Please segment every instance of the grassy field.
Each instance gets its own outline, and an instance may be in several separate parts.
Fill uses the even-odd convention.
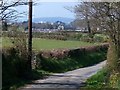
[[[87,46],[91,46],[99,44],[97,43],[93,43],[78,41],[67,41],[57,40],[43,39],[37,38],[33,38],[33,49],[38,50],[49,50],[54,49],[69,48],[77,48]],[[2,47],[8,47],[12,46],[12,44],[9,39],[10,38],[2,38]]]

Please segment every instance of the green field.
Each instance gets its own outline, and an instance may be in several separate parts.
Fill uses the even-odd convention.
[[[77,48],[87,46],[91,46],[99,44],[97,43],[91,43],[79,41],[67,41],[57,40],[43,39],[37,38],[33,38],[33,49],[38,50],[45,50],[58,49],[65,48],[63,49],[68,48]],[[10,38],[2,38],[2,47],[8,47],[12,46],[12,44],[9,39]]]

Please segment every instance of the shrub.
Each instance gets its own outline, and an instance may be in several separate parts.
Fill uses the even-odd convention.
[[[94,42],[108,42],[108,36],[107,36],[100,34],[95,34],[93,38]]]
[[[65,31],[62,31],[58,32],[53,32],[49,33],[45,32],[47,33],[43,32],[33,32],[33,37],[36,38],[43,38],[48,39],[63,40],[78,40],[79,41],[80,40],[86,42],[108,42],[108,36],[101,34],[95,34],[91,36],[93,37],[90,37],[87,33],[75,32]],[[2,32],[2,35],[8,37],[13,37],[13,33],[9,32]],[[24,33],[27,37],[28,34],[29,33],[21,32]]]
[[[71,70],[82,67],[93,65],[106,59],[106,55],[108,47],[108,44],[104,44],[106,45],[96,46],[91,47],[83,48],[68,50],[56,50],[47,52],[43,52],[45,51],[39,53],[37,56],[37,57],[39,61],[39,65],[37,66],[40,66],[39,69],[48,70],[46,71],[55,72],[64,72],[70,70]]]
[[[46,75],[48,75],[47,73],[42,70],[43,71],[39,70],[35,69],[36,70],[32,70],[32,72],[29,72],[28,60],[27,53],[26,54],[21,56],[21,55],[18,49],[14,48],[6,48],[8,49],[3,49],[2,52],[2,89],[5,90],[10,90],[8,89],[12,86],[15,86],[15,88],[21,86],[19,85],[24,85],[24,83],[28,82],[28,81],[41,78]]]
[[[90,42],[90,38],[91,39],[88,34],[83,34],[81,38],[79,39],[82,41],[86,42]]]
[[[9,86],[18,82],[18,78],[21,79],[19,78],[24,78],[24,80],[27,76],[26,77],[28,69],[27,64],[27,59],[26,61],[27,57],[23,56],[22,57],[19,55],[19,51],[13,48],[11,48],[7,50],[4,49],[2,53],[2,69],[3,73],[2,71],[3,80],[2,78],[3,87],[7,85],[8,86]]]

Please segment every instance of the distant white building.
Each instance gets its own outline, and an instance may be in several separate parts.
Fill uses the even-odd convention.
[[[63,25],[59,25],[58,28],[58,30],[64,30],[64,26]]]

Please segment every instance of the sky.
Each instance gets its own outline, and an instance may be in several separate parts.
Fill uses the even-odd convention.
[[[33,6],[33,18],[46,17],[64,17],[71,18],[75,18],[75,14],[72,12],[64,8],[67,7],[73,7],[78,3],[76,2],[40,2],[38,3],[36,4],[38,5]],[[20,7],[16,7],[16,10],[19,12],[26,12],[26,16],[25,14],[24,17],[20,18],[20,20],[25,20],[26,19],[28,15],[27,16],[28,10],[28,6],[18,6]]]

